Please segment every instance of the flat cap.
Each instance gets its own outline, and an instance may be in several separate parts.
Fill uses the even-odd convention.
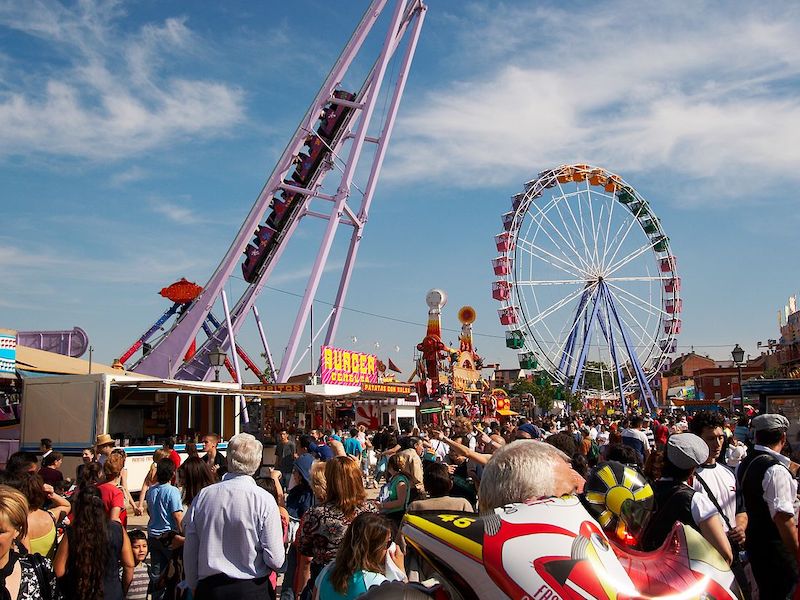
[[[679,433],[669,437],[666,450],[668,459],[677,467],[681,469],[688,469],[699,466],[707,461],[709,453],[709,448],[705,441],[697,435],[690,433]]]
[[[785,416],[778,414],[764,414],[753,418],[751,424],[752,428],[756,431],[784,429],[789,429],[789,421]]]

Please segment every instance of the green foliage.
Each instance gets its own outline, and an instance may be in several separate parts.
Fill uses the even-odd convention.
[[[583,380],[580,387],[584,389],[609,390],[614,389],[614,381],[609,366],[604,363],[591,361],[587,361],[585,365],[585,369],[583,373]],[[599,371],[602,367],[602,377]]]
[[[566,402],[571,402],[573,398],[569,391],[557,385],[553,385],[549,377],[543,372],[533,374],[533,380],[521,380],[517,382],[512,386],[510,391],[512,395],[519,396],[530,394],[533,396],[536,406],[546,412],[551,411],[556,400],[562,400]]]
[[[786,377],[786,373],[784,367],[776,365],[765,370],[763,375],[764,379],[778,379]]]
[[[263,374],[269,382],[276,382],[276,373],[274,373],[270,367],[268,360],[267,362],[267,357],[266,353],[261,353],[261,357],[265,360],[265,367],[263,371]]]

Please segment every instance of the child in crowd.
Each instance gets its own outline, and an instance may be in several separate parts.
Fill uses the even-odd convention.
[[[149,590],[150,579],[147,564],[145,563],[148,553],[148,544],[146,535],[140,528],[127,532],[131,543],[134,560],[134,573],[133,578],[125,596],[126,600],[149,600],[151,597]]]

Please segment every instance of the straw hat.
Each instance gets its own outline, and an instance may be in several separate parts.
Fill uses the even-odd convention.
[[[103,446],[110,444],[114,444],[115,443],[109,434],[101,434],[96,437],[95,445],[98,447]]]

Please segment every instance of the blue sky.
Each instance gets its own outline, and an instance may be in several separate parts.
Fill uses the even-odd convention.
[[[505,348],[490,291],[494,239],[511,196],[540,171],[563,163],[587,162],[619,173],[648,199],[672,241],[683,282],[684,312],[679,344],[725,360],[735,342],[755,354],[757,341],[778,337],[776,312],[799,287],[795,237],[800,220],[794,191],[800,181],[800,101],[797,96],[800,59],[800,7],[790,2],[556,3],[431,1],[347,301],[348,308],[420,324],[415,326],[350,310],[340,323],[338,344],[388,355],[408,371],[414,345],[424,336],[426,290],[441,286],[449,295],[443,326],[457,329],[456,311],[467,303],[477,308],[476,344],[487,361],[513,365],[516,356]],[[0,326],[21,329],[85,328],[100,361],[120,355],[168,306],[156,292],[181,276],[203,285],[223,255],[282,150],[368,3],[298,1],[292,2],[17,2],[0,0]],[[274,353],[280,357],[301,294],[318,244],[320,223],[303,223],[258,304]],[[259,347],[253,326],[240,340],[254,356]],[[332,301],[336,284],[327,276],[317,299]],[[343,235],[333,250],[331,265],[341,264],[346,243]],[[373,61],[378,39],[371,39],[358,67]],[[243,282],[232,280],[228,292],[237,298]]]

